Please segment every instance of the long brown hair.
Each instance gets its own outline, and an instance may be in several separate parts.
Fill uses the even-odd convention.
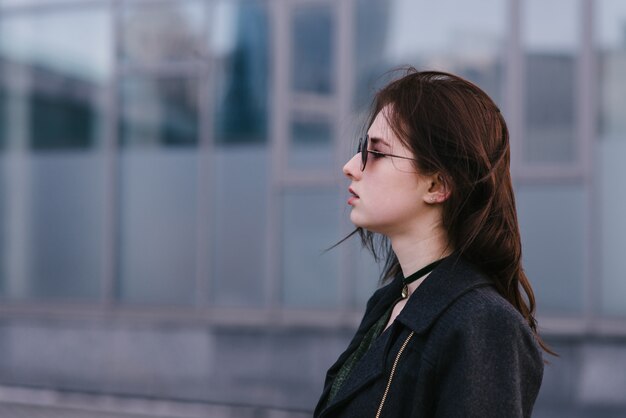
[[[458,76],[449,73],[430,71],[419,72],[410,66],[402,77],[386,85],[375,96],[367,127],[371,126],[377,114],[387,105],[392,110],[384,114],[395,134],[414,155],[416,168],[422,174],[440,174],[451,190],[450,196],[443,204],[443,225],[448,234],[449,241],[456,254],[474,264],[490,278],[499,293],[519,311],[535,334],[540,345],[548,353],[555,354],[539,337],[535,315],[535,297],[529,281],[522,268],[521,259],[522,248],[510,171],[510,149],[507,125],[499,109],[489,96],[476,85]],[[353,233],[358,232],[364,244],[376,257],[385,261],[381,280],[388,280],[400,271],[399,263],[386,237],[358,228]]]

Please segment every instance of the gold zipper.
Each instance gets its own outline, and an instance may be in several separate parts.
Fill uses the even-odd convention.
[[[393,379],[397,365],[402,354],[408,343],[414,334],[413,330],[408,336],[402,345],[394,361],[390,374],[388,382],[379,406],[377,411],[376,418],[380,418],[381,413]]]

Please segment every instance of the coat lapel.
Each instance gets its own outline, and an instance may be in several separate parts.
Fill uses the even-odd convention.
[[[327,406],[326,410],[330,410],[339,405],[352,398],[373,381],[379,378],[385,371],[385,367],[388,353],[394,340],[392,335],[380,335],[374,342],[370,348],[355,365],[345,382],[331,403]],[[395,327],[385,330],[385,333],[390,333],[395,331]]]
[[[384,372],[386,353],[388,349],[382,338],[377,338],[374,343],[355,366],[345,383],[332,401],[324,410],[330,409],[356,393],[364,386]],[[400,275],[380,290],[385,291],[378,302],[363,320],[357,331],[357,335],[335,363],[328,370],[325,387],[320,399],[325,401],[330,390],[332,380],[341,366],[358,347],[362,340],[364,335],[395,301],[400,293],[402,286]]]

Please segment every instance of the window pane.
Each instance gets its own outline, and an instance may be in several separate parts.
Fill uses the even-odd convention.
[[[213,87],[213,91],[210,95],[215,104],[215,135],[217,144],[263,143],[267,141],[268,117],[268,106],[270,99],[268,65],[269,37],[267,12],[264,3],[244,1],[221,1],[213,4],[211,11],[211,23],[210,27],[211,45],[210,51],[216,65]]]
[[[311,117],[301,117],[291,122],[291,137],[288,161],[288,166],[294,170],[321,169],[334,169],[333,130],[331,124],[327,121],[323,119]]]
[[[626,223],[623,216],[626,211],[626,189],[623,184],[626,149],[626,34],[624,23],[626,19],[626,3],[619,0],[604,0],[596,2],[596,46],[600,64],[598,68],[598,90],[600,94],[597,149],[598,163],[594,165],[600,199],[600,241],[599,262],[601,266],[601,312],[607,315],[615,315],[626,316],[626,305],[623,300],[626,293],[626,282],[623,275],[626,270],[626,259],[624,250],[626,246]]]
[[[464,1],[448,0],[431,1],[425,0],[394,0],[387,2],[372,0],[357,0],[356,31],[356,75],[355,104],[359,110],[369,105],[374,85],[386,82],[381,76],[390,69],[409,64],[419,69],[434,69],[448,71],[465,76],[485,89],[497,103],[502,103],[503,62],[506,54],[506,40],[507,2],[499,0],[468,0]]]
[[[220,147],[216,149],[213,167],[214,171],[215,185],[212,193],[214,205],[215,216],[213,225],[214,275],[212,294],[216,304],[224,306],[259,306],[266,302],[265,285],[268,279],[266,266],[268,238],[267,233],[267,210],[269,190],[268,168],[268,149],[260,144],[234,147]]]
[[[586,221],[584,207],[587,196],[580,185],[545,185],[543,186],[524,186],[517,189],[516,194],[523,245],[523,265],[534,289],[540,314],[581,314],[583,310],[583,279],[585,271],[585,255],[589,250],[585,232]]]
[[[577,64],[580,33],[580,1],[564,0],[530,0],[521,3],[523,8],[523,45],[526,63],[525,72],[525,123],[524,160],[533,163],[543,163],[548,162],[565,163],[578,161],[576,118]],[[553,16],[560,16],[556,21]]]
[[[602,277],[601,287],[602,291],[601,308],[602,312],[611,315],[626,315],[626,304],[623,299],[626,294],[626,282],[625,278],[626,266],[626,222],[624,216],[626,212],[626,187],[624,187],[624,162],[626,154],[626,138],[623,134],[621,140],[614,139],[598,142],[600,162],[597,166],[597,182],[602,200],[600,204],[601,214],[600,218],[601,230],[600,262]]]
[[[172,304],[192,304],[194,300],[196,276],[197,174],[197,159],[196,150],[187,148],[173,149],[162,148],[152,149],[124,149],[120,156],[121,181],[120,212],[121,223],[120,228],[119,266],[120,296],[121,301]]]
[[[323,251],[338,241],[339,221],[338,215],[339,211],[337,195],[334,190],[324,191],[311,190],[306,192],[287,192],[284,197],[283,216],[283,296],[285,305],[291,307],[336,307],[339,302],[339,251],[331,251],[323,254]]]
[[[333,47],[335,43],[335,28],[333,19],[332,10],[328,5],[313,4],[304,6],[299,6],[294,10],[292,20],[292,45],[291,52],[292,56],[291,73],[293,90],[297,91],[327,94],[332,93],[334,89],[334,79],[335,67]]]
[[[2,232],[1,257],[4,261],[1,272],[3,296],[18,299],[44,298],[89,299],[99,297],[102,276],[104,184],[102,156],[95,153],[63,153],[22,156],[10,153],[0,155],[0,170],[3,175],[0,188],[2,205],[0,223]]]
[[[160,145],[171,146],[186,146],[198,144],[198,80],[173,78],[159,79],[132,77],[123,81],[121,85],[122,113],[120,123],[120,140],[123,147],[156,147]]]
[[[204,3],[197,1],[169,1],[160,3],[144,2],[124,2],[120,50],[122,62],[140,65],[147,65],[174,61],[200,59],[206,48],[205,37],[203,31],[205,25],[205,14]]]
[[[198,142],[197,80],[172,78],[160,79],[134,77],[126,79],[122,84],[121,146],[121,191],[120,296],[123,301],[175,304],[193,304],[196,279],[197,221],[197,151],[195,146]]]
[[[104,140],[106,115],[104,107],[108,78],[112,74],[110,16],[108,9],[94,6],[77,10],[47,11],[0,15],[0,134],[3,151],[0,158],[0,199],[3,203],[0,211],[2,292],[4,296],[14,299],[46,298],[73,299],[95,299],[100,296],[103,270],[104,192],[104,160],[99,146]]]
[[[211,156],[212,180],[212,218],[211,237],[213,250],[210,282],[212,303],[221,306],[257,307],[266,304],[267,264],[267,222],[269,155],[266,145],[269,113],[270,93],[268,86],[269,34],[266,2],[221,0],[209,3],[209,52],[215,64],[211,79],[211,89],[208,93],[214,109],[213,129],[216,145]]]

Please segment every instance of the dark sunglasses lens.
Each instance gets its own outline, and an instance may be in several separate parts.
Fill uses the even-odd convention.
[[[361,170],[364,171],[367,161],[367,153],[368,155],[367,148],[368,142],[368,138],[366,135],[365,139],[361,138],[359,144],[359,151],[361,154],[362,163]]]

